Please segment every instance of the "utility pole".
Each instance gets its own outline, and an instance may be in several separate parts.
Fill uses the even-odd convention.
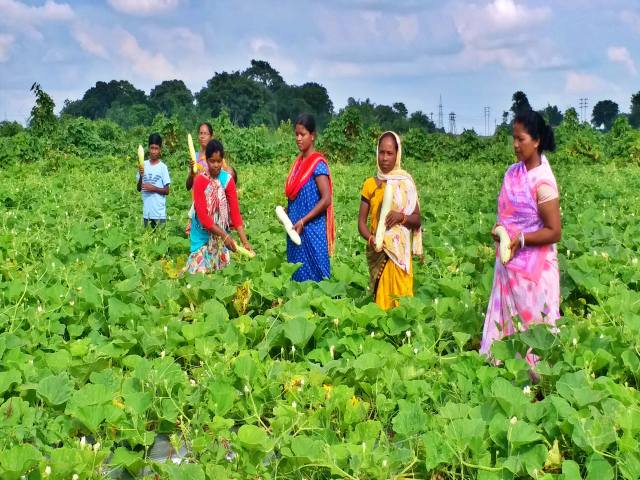
[[[433,112],[429,112],[431,113],[429,114],[431,122],[433,123]]]
[[[440,95],[439,107],[438,114],[438,129],[442,130],[444,128],[443,121],[443,110],[442,99],[442,95]]]
[[[456,133],[456,125],[455,121],[456,115],[454,112],[450,112],[452,113],[449,113],[449,127],[450,133],[455,135]]]

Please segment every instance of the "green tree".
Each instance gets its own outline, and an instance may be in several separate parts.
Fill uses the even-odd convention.
[[[0,122],[0,137],[10,137],[15,135],[20,132],[24,129],[22,125],[15,121],[10,121],[7,120]]]
[[[408,129],[414,128],[418,128],[430,133],[436,131],[435,125],[431,119],[425,114],[421,111],[415,111],[410,115],[408,122]]]
[[[603,100],[596,103],[593,109],[591,123],[596,128],[600,128],[603,126],[605,131],[609,131],[619,113],[619,109],[618,104],[610,100]]]
[[[224,72],[215,74],[199,92],[195,95],[198,107],[202,114],[216,118],[224,108],[228,111],[233,122],[241,126],[247,126],[251,124],[252,117],[261,107],[264,103],[270,101],[270,92],[261,84],[237,72],[228,73]]]
[[[182,80],[168,80],[157,85],[150,91],[149,98],[149,104],[157,113],[163,113],[167,116],[171,116],[186,111],[190,111],[193,115],[194,111],[194,100],[192,92],[186,86]]]
[[[106,112],[105,118],[113,121],[123,128],[128,129],[137,126],[146,126],[150,125],[154,117],[154,113],[151,107],[147,103],[142,103],[131,105],[124,105],[119,102],[114,102]]]
[[[285,81],[278,71],[273,68],[267,61],[251,59],[251,66],[241,74],[245,77],[261,84],[268,89],[272,91],[275,91],[286,85]]]
[[[82,116],[91,119],[105,118],[108,110],[116,102],[122,106],[126,106],[138,104],[147,104],[147,98],[145,92],[136,88],[129,82],[125,80],[113,80],[107,83],[98,80],[95,86],[86,91],[81,100],[72,101],[66,100],[61,113],[73,116]]]
[[[629,122],[632,126],[636,128],[640,128],[640,91],[632,95],[631,100],[631,105],[630,109]]]
[[[401,118],[406,118],[408,114],[408,110],[404,103],[400,102],[396,102],[392,105],[394,110]]]
[[[57,118],[54,113],[55,104],[53,100],[41,87],[39,83],[34,83],[31,87],[30,91],[34,92],[36,99],[35,104],[31,111],[29,121],[29,126],[35,131],[44,132],[51,131],[56,125]]]
[[[556,105],[552,106],[549,103],[546,108],[539,112],[545,119],[548,124],[554,127],[560,125],[563,119],[563,115]]]
[[[521,91],[516,91],[512,97],[512,105],[510,110],[516,115],[521,113],[532,109],[525,93]]]

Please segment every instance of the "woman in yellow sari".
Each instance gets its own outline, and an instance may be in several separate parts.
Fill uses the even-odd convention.
[[[377,151],[377,175],[369,178],[363,184],[359,214],[358,228],[361,235],[367,242],[367,258],[370,275],[370,284],[375,302],[382,308],[387,310],[398,305],[398,297],[413,296],[413,278],[412,255],[422,255],[422,244],[420,210],[416,186],[410,174],[401,169],[401,144],[399,136],[395,132],[387,131],[379,137]],[[386,229],[381,250],[377,251],[375,247],[375,233],[378,225],[384,193],[387,183],[393,188],[393,199],[391,209],[386,217],[385,224]],[[370,225],[366,224],[370,216]]]

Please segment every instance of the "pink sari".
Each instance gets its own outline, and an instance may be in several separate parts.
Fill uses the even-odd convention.
[[[559,274],[556,245],[539,246],[521,248],[514,257],[504,266],[500,260],[497,247],[493,286],[485,319],[480,352],[489,355],[492,342],[512,334],[519,330],[524,332],[531,324],[543,323],[550,324],[555,331],[555,322],[560,317],[559,306],[560,297]],[[542,165],[528,171],[522,162],[512,165],[506,172],[498,201],[497,223],[505,227],[511,239],[521,233],[528,233],[541,229],[544,225],[538,214],[537,190],[544,183],[557,190],[556,181],[547,159],[542,155]],[[537,361],[537,357],[529,351],[525,359],[533,366]]]

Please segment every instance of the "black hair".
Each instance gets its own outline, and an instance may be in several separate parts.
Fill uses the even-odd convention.
[[[398,144],[396,136],[391,132],[386,132],[379,138],[378,143],[378,148],[384,138],[391,138],[395,146],[397,152],[398,148]]]
[[[316,124],[315,119],[312,115],[305,113],[299,115],[296,119],[294,126],[301,125],[310,133],[312,134],[316,132]]]
[[[533,110],[528,110],[517,114],[513,122],[521,124],[533,140],[539,140],[538,153],[541,153],[545,151],[553,152],[556,148],[554,135],[552,127],[546,123],[541,114]]]
[[[156,133],[153,133],[149,136],[148,143],[149,146],[153,145],[157,145],[162,148],[162,138],[160,134]]]
[[[213,130],[212,125],[208,122],[203,122],[198,125],[198,132],[203,125],[206,126],[210,135],[213,135]]]
[[[224,148],[221,142],[217,140],[210,140],[207,144],[205,152],[207,159],[212,157],[214,153],[219,152],[221,158],[224,158]]]
[[[238,184],[238,176],[236,171],[234,167],[230,165],[227,167],[232,171],[230,172],[234,180],[234,182],[237,186]]]

